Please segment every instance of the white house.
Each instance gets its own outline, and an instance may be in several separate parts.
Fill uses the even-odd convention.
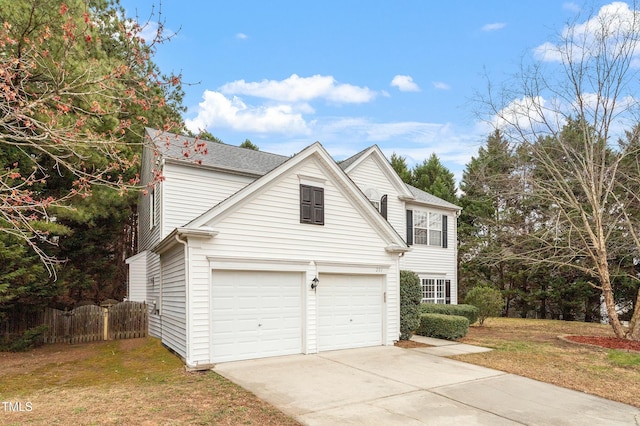
[[[317,141],[292,157],[288,157],[190,138],[148,129],[146,136],[158,149],[144,149],[141,176],[144,182],[152,182],[159,171],[162,176],[139,201],[139,253],[129,259],[129,300],[146,301],[150,308],[149,333],[183,358],[188,368],[204,369],[217,362],[378,345],[392,345],[399,337],[399,270],[409,269],[419,273],[423,287],[423,300],[435,303],[457,303],[456,259],[457,255],[456,218],[461,208],[403,183],[376,145],[337,164]]]

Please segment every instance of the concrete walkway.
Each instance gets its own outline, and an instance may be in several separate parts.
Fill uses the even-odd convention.
[[[416,339],[435,346],[411,349],[384,346],[327,352],[311,355],[297,355],[217,364],[215,371],[267,401],[306,425],[574,425],[627,425],[640,426],[640,409],[626,405],[514,375],[445,358],[444,355],[479,352],[488,349],[457,343],[417,337]]]

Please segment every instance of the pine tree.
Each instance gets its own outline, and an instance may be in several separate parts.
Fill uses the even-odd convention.
[[[456,203],[457,199],[454,176],[440,161],[435,153],[430,156],[428,160],[424,160],[422,164],[416,166],[412,171],[412,185],[422,190],[452,203]]]

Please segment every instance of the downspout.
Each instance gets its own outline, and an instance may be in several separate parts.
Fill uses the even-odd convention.
[[[185,273],[184,271],[185,279],[185,349],[185,362],[189,367],[190,349],[190,336],[189,299],[190,295],[188,290],[189,284],[189,274],[190,266],[188,252],[188,242],[186,238],[183,240],[180,234],[176,232],[175,239],[176,241],[184,246],[184,263]]]

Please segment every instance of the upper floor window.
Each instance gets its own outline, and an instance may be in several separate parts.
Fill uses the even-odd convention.
[[[380,212],[385,219],[387,219],[387,203],[388,197],[386,194],[381,196],[377,190],[373,188],[367,188],[363,191],[367,197],[372,205]]]
[[[324,225],[324,188],[302,184],[300,186],[300,222],[319,225]]]
[[[447,249],[447,216],[438,213],[415,210],[407,210],[407,243],[410,245],[417,244],[442,247]]]
[[[155,185],[150,188],[149,193],[149,229],[152,229],[156,224],[156,220],[155,199]]]

